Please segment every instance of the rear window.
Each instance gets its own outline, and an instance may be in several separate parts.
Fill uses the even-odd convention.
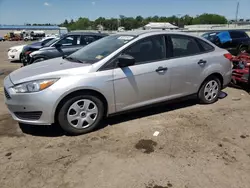
[[[199,39],[198,40],[197,38],[198,42],[202,48],[202,51],[206,51],[204,52],[209,51],[215,50],[214,49],[214,47],[203,40]]]
[[[202,51],[201,50],[198,44],[194,38],[192,37],[181,35],[173,35],[172,34],[171,39],[173,50],[171,56],[173,57],[177,57],[188,56],[198,54]]]

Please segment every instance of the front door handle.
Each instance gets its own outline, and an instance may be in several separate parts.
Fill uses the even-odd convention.
[[[164,72],[168,70],[168,68],[166,67],[159,67],[154,71],[159,72]]]
[[[206,64],[208,62],[206,61],[201,59],[198,63],[199,64]]]

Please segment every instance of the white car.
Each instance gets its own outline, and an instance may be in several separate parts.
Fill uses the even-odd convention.
[[[27,46],[25,45],[20,45],[16,46],[9,48],[8,53],[8,59],[11,61],[21,61],[21,53],[23,49],[24,46]]]
[[[25,45],[20,45],[16,46],[9,48],[8,53],[8,59],[11,61],[21,61],[22,57],[22,53],[24,46],[27,46]],[[40,40],[39,42],[43,42],[43,45],[50,41],[51,40],[57,37],[53,36],[49,36],[51,37],[46,37]]]

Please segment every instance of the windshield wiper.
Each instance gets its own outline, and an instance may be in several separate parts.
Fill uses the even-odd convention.
[[[65,59],[69,61],[81,63],[83,63],[81,60],[68,56],[67,57],[63,56],[63,59]]]

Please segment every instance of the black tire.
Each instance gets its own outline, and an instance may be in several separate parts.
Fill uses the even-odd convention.
[[[200,103],[205,104],[211,104],[216,102],[217,101],[221,91],[221,81],[217,78],[219,77],[213,76],[211,76],[207,78],[203,83],[198,93],[198,98],[200,102]],[[215,81],[218,85],[218,92],[216,96],[210,100],[207,100],[205,94],[205,89],[208,83],[212,81]]]
[[[21,52],[19,59],[20,62],[23,63],[23,54]]]
[[[99,126],[101,121],[102,121],[104,115],[104,111],[105,111],[103,102],[97,97],[89,94],[81,94],[83,95],[76,96],[69,99],[63,104],[59,111],[57,119],[59,124],[63,130],[70,134],[71,135],[79,135],[88,133],[94,130]],[[98,113],[96,119],[92,125],[86,128],[77,128],[72,126],[69,122],[67,118],[68,109],[69,110],[71,105],[80,100],[82,100],[85,99],[93,101],[96,105],[98,109]]]
[[[239,54],[246,52],[247,52],[248,48],[247,46],[241,46],[239,50]]]
[[[46,60],[46,58],[42,57],[38,58],[37,58],[31,63],[35,63],[40,62]]]

